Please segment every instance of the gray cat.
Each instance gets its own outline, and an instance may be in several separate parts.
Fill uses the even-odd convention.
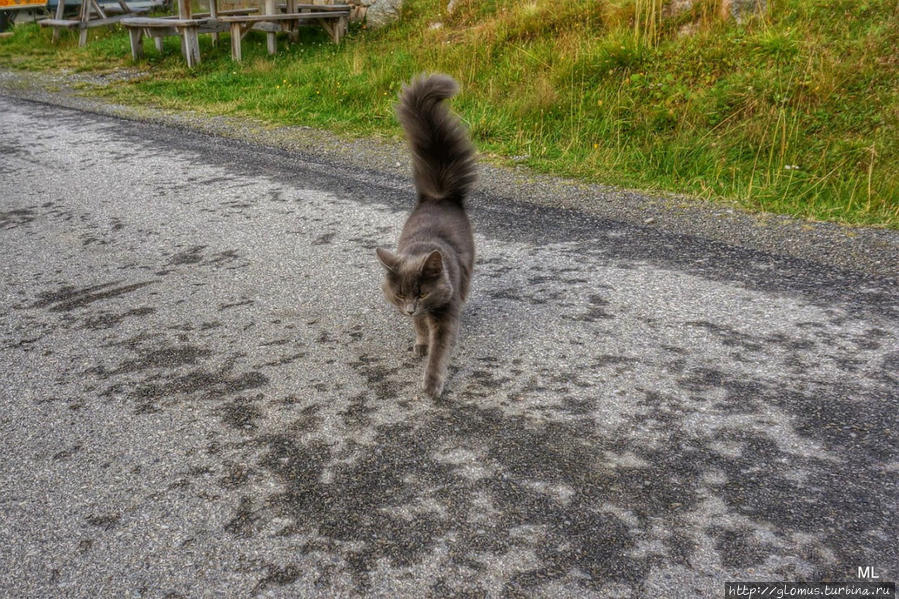
[[[465,211],[464,199],[476,178],[473,148],[458,118],[449,112],[443,101],[455,95],[458,90],[456,82],[447,75],[434,75],[417,79],[403,89],[397,109],[398,118],[406,133],[412,154],[417,201],[401,232],[396,253],[380,248],[375,251],[387,273],[382,287],[387,300],[413,319],[415,334],[414,350],[417,356],[428,356],[424,377],[424,391],[433,398],[440,397],[444,387],[449,356],[457,335],[461,310],[468,295],[475,251],[471,225]]]

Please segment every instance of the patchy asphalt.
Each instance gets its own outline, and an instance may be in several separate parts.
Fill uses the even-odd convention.
[[[421,363],[412,356],[412,328],[384,304],[374,247],[393,244],[412,199],[411,182],[397,174],[187,131],[0,97],[0,595],[14,597],[385,596],[718,597],[726,580],[842,580],[854,578],[857,566],[873,566],[884,580],[897,579],[899,305],[894,255],[884,250],[877,266],[857,271],[580,212],[517,202],[487,185],[470,200],[480,256],[444,398],[434,403],[418,393]],[[895,247],[895,232],[879,237]]]

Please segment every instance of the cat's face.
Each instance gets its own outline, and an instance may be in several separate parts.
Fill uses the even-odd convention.
[[[376,251],[379,260],[386,270],[385,280],[382,286],[386,299],[404,314],[414,317],[436,310],[449,303],[452,299],[453,289],[443,264],[442,254],[436,250],[425,256],[407,256],[379,248]]]

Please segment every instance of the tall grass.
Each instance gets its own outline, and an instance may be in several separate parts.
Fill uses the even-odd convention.
[[[231,63],[225,41],[219,48],[202,47],[204,63],[192,73],[185,68],[173,39],[162,56],[147,48],[146,80],[112,88],[121,99],[258,117],[276,122],[325,126],[348,134],[400,135],[392,110],[400,84],[421,71],[446,71],[461,81],[463,92],[454,102],[482,152],[496,160],[523,162],[537,169],[615,184],[690,193],[709,199],[734,201],[747,208],[848,223],[899,226],[899,5],[895,0],[768,0],[768,14],[738,23],[720,20],[717,0],[697,0],[688,11],[672,15],[661,0],[458,0],[449,14],[444,0],[407,0],[401,23],[377,32],[356,27],[342,46],[335,47],[313,31],[272,59],[264,54],[262,36],[249,35],[243,64]],[[66,41],[58,51],[50,48],[47,33],[25,28],[0,43],[0,63],[45,68],[55,59],[84,70],[129,64],[127,37],[114,32],[79,50]]]

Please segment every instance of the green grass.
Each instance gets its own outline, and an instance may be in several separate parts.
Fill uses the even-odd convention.
[[[227,36],[213,49],[206,35],[200,47],[204,62],[194,71],[187,70],[172,37],[161,56],[147,43],[143,80],[113,85],[105,92],[123,101],[254,117],[275,123],[312,125],[351,135],[401,135],[392,110],[401,84],[422,71],[445,71],[459,80],[464,91],[453,104],[468,124],[478,149],[496,161],[510,162],[512,156],[538,170],[623,186],[688,193],[710,199],[734,201],[746,208],[843,223],[899,227],[899,41],[899,4],[894,0],[768,0],[769,14],[739,24],[718,19],[715,0],[702,0],[686,14],[666,19],[655,0],[459,0],[452,16],[445,12],[445,0],[407,0],[401,23],[377,32],[354,27],[342,45],[334,47],[321,32],[304,32],[298,45],[281,44],[279,55],[267,57],[262,35],[250,34],[244,42],[244,63],[231,63]],[[32,69],[107,70],[131,64],[127,35],[120,31],[94,33],[87,47],[79,50],[71,33],[53,47],[48,32],[21,25],[10,38],[0,40],[0,65]]]

